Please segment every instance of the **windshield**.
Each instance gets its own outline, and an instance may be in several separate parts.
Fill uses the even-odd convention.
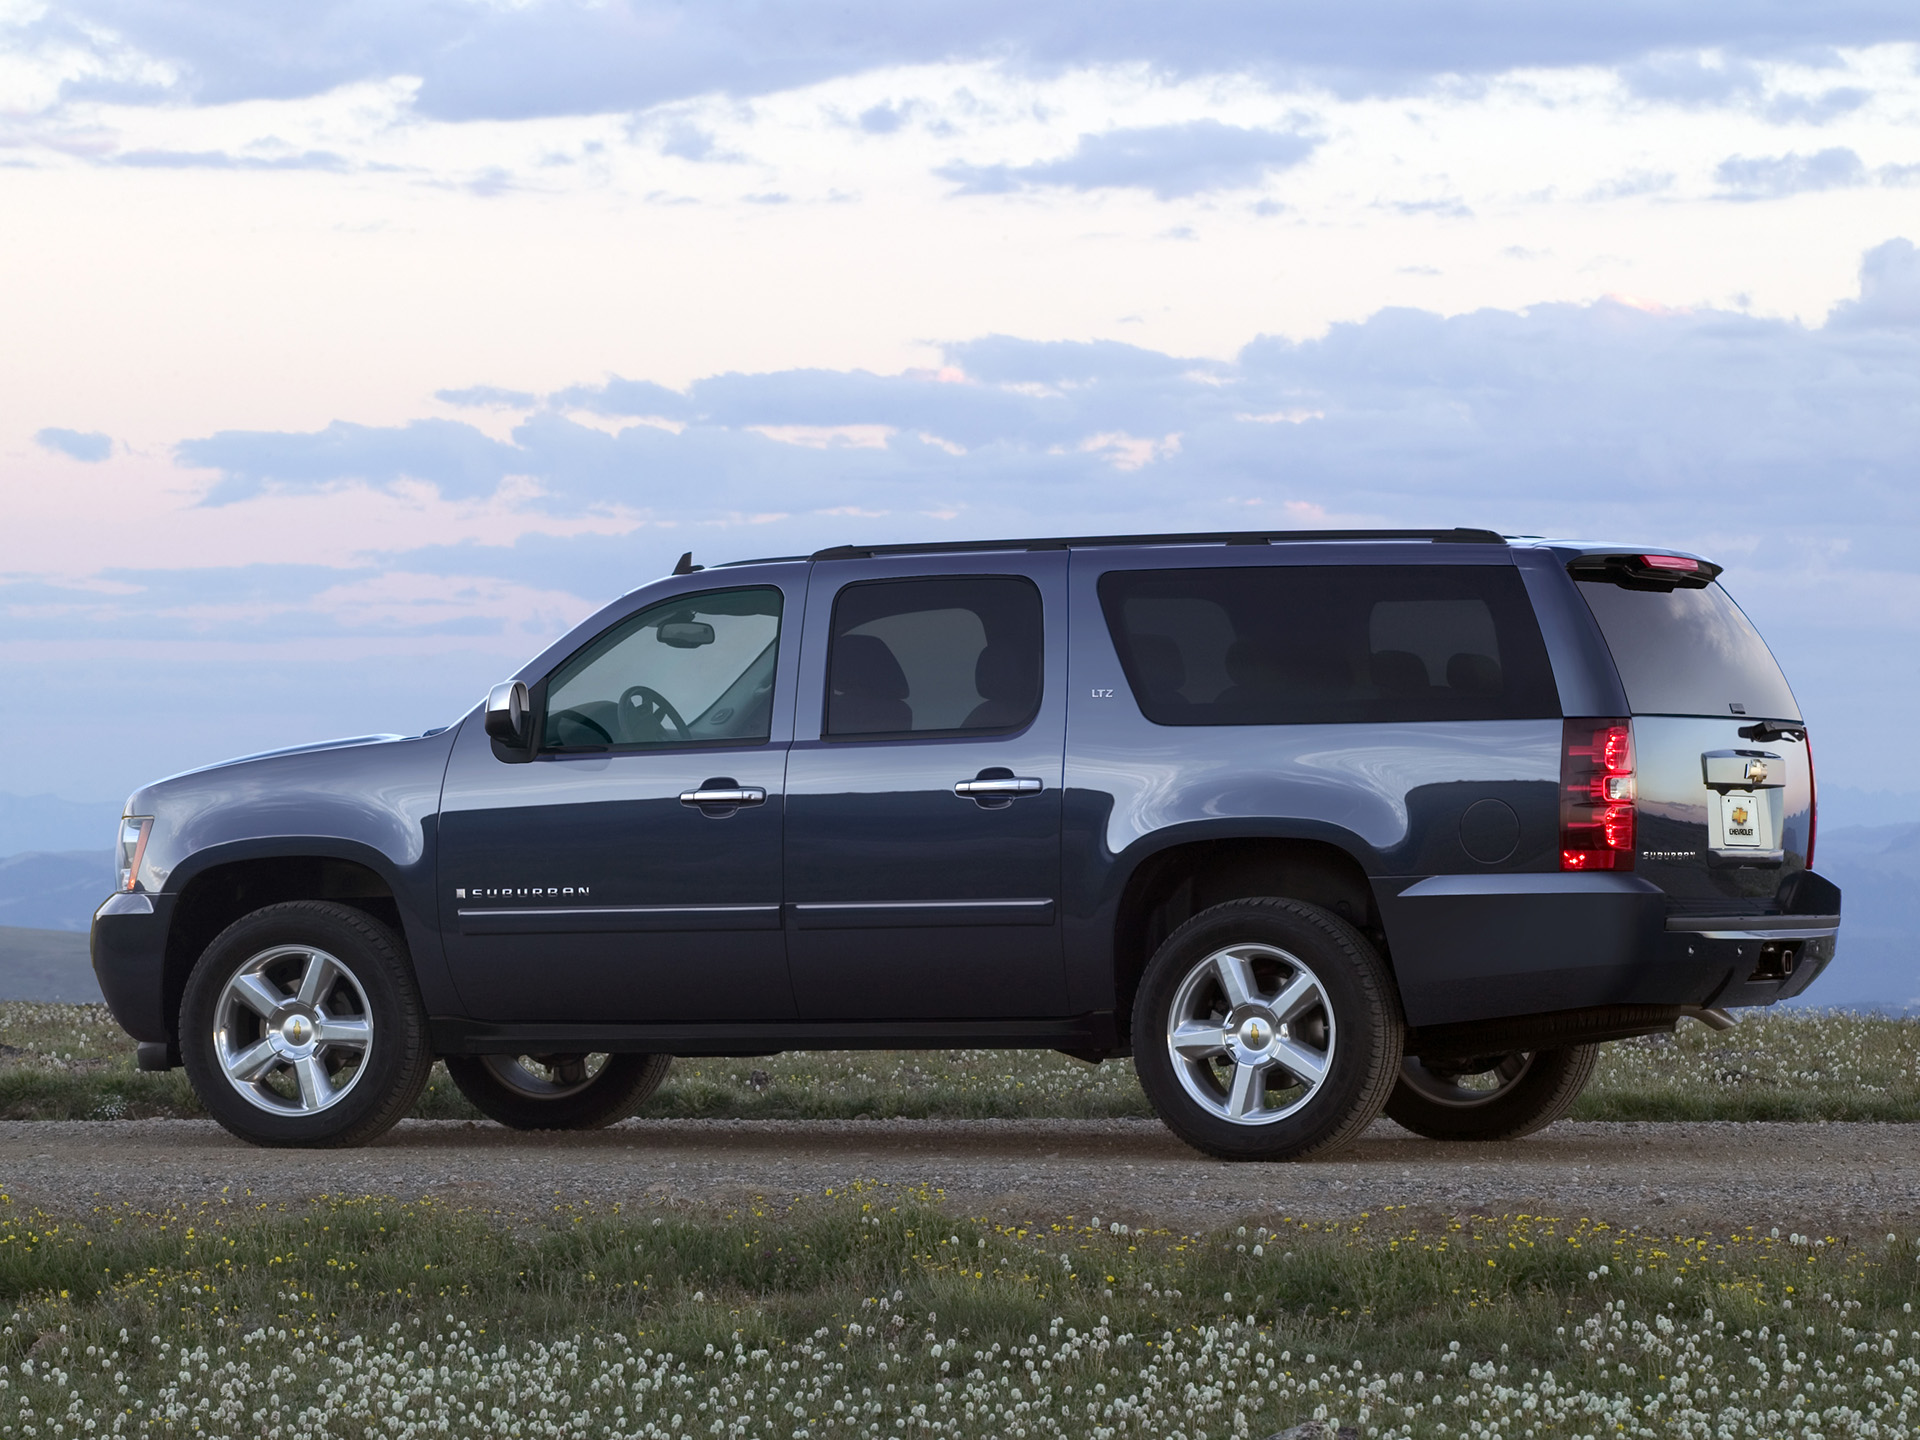
[[[1799,708],[1774,657],[1748,618],[1717,583],[1704,588],[1636,589],[1609,581],[1579,580],[1578,587],[1599,624],[1617,666],[1631,708],[1635,713],[1713,716],[1744,716],[1799,720]]]

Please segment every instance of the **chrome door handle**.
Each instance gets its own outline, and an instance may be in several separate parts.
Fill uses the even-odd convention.
[[[679,795],[680,803],[690,806],[739,806],[763,804],[767,798],[765,789],[758,787],[738,787],[688,790]]]
[[[1010,798],[1041,793],[1045,783],[1039,778],[1001,778],[964,780],[954,783],[953,790],[957,796],[969,798]]]

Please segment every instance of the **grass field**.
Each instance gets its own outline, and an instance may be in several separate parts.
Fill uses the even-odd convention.
[[[109,1210],[77,1223],[0,1210],[0,1433],[30,1439],[125,1434],[226,1437],[518,1436],[1013,1437],[1258,1437],[1314,1417],[1357,1423],[1369,1437],[1912,1436],[1920,1424],[1920,1320],[1911,1311],[1920,1276],[1914,1236],[1666,1235],[1533,1215],[1426,1221],[1395,1211],[1333,1226],[1276,1217],[1208,1235],[1132,1231],[1088,1215],[1001,1226],[949,1214],[934,1196],[857,1183],[786,1208],[719,1214],[598,1212],[560,1207],[538,1220],[373,1198],[341,1199],[299,1211],[216,1204],[155,1214]]]
[[[1683,1021],[1678,1034],[1610,1044],[1574,1118],[1621,1120],[1920,1120],[1920,1021],[1827,1012],[1752,1012],[1730,1033]],[[799,1053],[753,1061],[681,1060],[644,1112],[649,1115],[771,1118],[1085,1116],[1149,1115],[1128,1061],[1093,1066],[1048,1052],[963,1051]],[[74,1119],[196,1115],[202,1113],[181,1072],[156,1075],[133,1071],[130,1043],[101,1006],[0,1003],[0,1119]],[[476,1118],[441,1069],[417,1111],[438,1118]]]

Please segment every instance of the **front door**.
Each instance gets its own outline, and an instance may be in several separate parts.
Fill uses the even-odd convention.
[[[1051,1017],[1067,1013],[1059,911],[1061,798],[1065,705],[1064,600],[1065,552],[970,557],[977,565],[890,559],[818,562],[810,588],[798,733],[788,764],[786,840],[787,939],[794,989],[802,1018],[822,1020]]]
[[[793,644],[782,645],[783,593],[772,585],[677,596],[632,614],[589,642],[532,689],[539,746],[530,763],[498,756],[476,717],[462,726],[445,781],[440,828],[442,930],[455,981],[473,1018],[517,1022],[632,1023],[786,1019],[794,1015],[780,923],[785,721],[774,702],[790,682]]]

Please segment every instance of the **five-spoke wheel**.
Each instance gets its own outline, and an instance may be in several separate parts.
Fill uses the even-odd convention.
[[[516,1129],[591,1129],[609,1125],[632,1114],[659,1086],[671,1065],[671,1056],[655,1054],[569,1054],[450,1056],[444,1061],[458,1088],[484,1115]]]
[[[277,945],[248,958],[227,981],[216,1004],[213,1044],[221,1069],[236,1091],[249,1102],[273,1114],[313,1114],[341,1102],[361,1079],[375,1032],[366,995],[358,980],[336,956],[311,945]]]
[[[1175,931],[1152,958],[1135,997],[1132,1033],[1136,1069],[1148,1097],[1170,1129],[1201,1150],[1231,1159],[1289,1159],[1332,1149],[1354,1137],[1379,1113],[1399,1068],[1403,1030],[1396,993],[1375,950],[1352,926],[1320,907],[1287,899],[1235,900],[1203,911]]]
[[[346,1145],[366,1143],[407,1113],[425,1083],[432,1064],[421,1003],[398,937],[370,915],[340,903],[303,901],[266,906],[232,924],[207,947],[187,982],[179,1016],[182,1057],[196,1091],[213,1116],[241,1138],[267,1145]]]
[[[1548,1050],[1441,1059],[1407,1057],[1385,1110],[1391,1120],[1428,1138],[1454,1140],[1500,1140],[1517,1138],[1553,1124],[1570,1110],[1596,1067],[1598,1046],[1582,1045]]]
[[[1220,948],[1190,969],[1178,988],[1167,1016],[1166,1041],[1181,1086],[1198,1105],[1228,1122],[1253,1126],[1282,1118],[1309,1103],[1327,1077],[1336,1046],[1336,1026],[1323,983],[1297,956],[1267,944],[1243,943]]]

